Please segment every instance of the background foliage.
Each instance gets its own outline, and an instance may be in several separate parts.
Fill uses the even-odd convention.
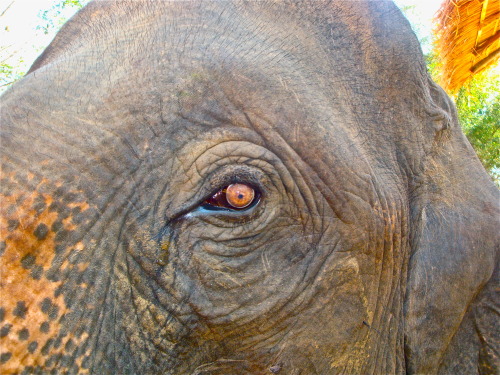
[[[16,7],[21,9],[26,8],[26,13],[33,13],[33,6],[36,11],[37,4],[35,0],[0,0],[0,93],[6,90],[11,84],[24,76],[37,54],[40,54],[50,41],[55,34],[71,15],[91,0],[52,0],[52,3],[44,1],[44,4],[49,4],[47,9],[40,10],[36,19],[36,26],[30,31],[31,37],[29,42],[16,40],[12,41],[10,37],[11,29],[16,29],[17,23],[28,21],[25,19],[9,19],[12,13],[16,12]]]
[[[449,93],[455,100],[461,125],[470,142],[476,151],[485,168],[489,172],[496,184],[500,187],[500,70],[498,65],[496,67],[477,75],[456,93]],[[40,11],[38,15],[39,23],[35,28],[44,34],[54,34],[74,11],[84,6],[90,0],[53,0],[51,7],[45,10]],[[419,38],[430,73],[433,77],[437,77],[440,73],[439,59],[432,49],[433,36],[422,22],[415,10],[415,6],[401,5],[400,1],[396,1],[400,8],[410,21],[415,32]],[[1,45],[0,50],[0,92],[22,77],[29,68],[22,54],[8,46]],[[10,7],[16,0],[11,0],[9,4],[0,10],[0,20],[8,12]],[[41,53],[45,45],[32,47]],[[4,31],[8,31],[8,27],[3,25]]]
[[[64,10],[68,8],[74,8],[79,9],[83,7],[89,0],[64,0],[55,3],[53,7],[49,9],[41,11],[39,14],[40,19],[43,20],[41,24],[37,26],[37,29],[42,30],[45,34],[49,34],[53,30],[57,30],[67,21],[67,17],[63,13]]]
[[[500,67],[498,64],[489,69],[475,75],[472,80],[467,83],[456,92],[447,93],[454,99],[456,105],[459,119],[462,129],[476,152],[483,165],[492,178],[496,185],[500,187]],[[399,6],[409,20],[421,44],[429,72],[436,82],[442,70],[439,58],[433,48],[435,34],[431,33],[426,33],[414,13],[414,6]]]
[[[500,73],[490,70],[477,75],[467,84],[461,87],[456,96],[456,103],[459,117],[462,128],[483,164],[492,177],[495,183],[500,187]]]

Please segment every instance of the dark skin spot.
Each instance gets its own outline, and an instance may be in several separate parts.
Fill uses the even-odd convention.
[[[16,307],[13,312],[14,315],[22,319],[24,319],[27,311],[27,309],[26,305],[24,301],[18,301]]]
[[[77,251],[74,250],[70,252],[67,257],[68,261],[72,264],[76,264],[79,262],[80,258],[80,253]]]
[[[12,324],[7,324],[0,328],[0,337],[4,337],[7,336],[10,331],[11,327],[12,329]]]
[[[63,337],[61,336],[60,336],[56,338],[53,345],[56,349],[60,347],[61,346]]]
[[[32,270],[30,275],[31,275],[32,278],[36,280],[40,280],[43,273],[43,267],[39,265],[35,265]]]
[[[62,314],[61,317],[60,317],[58,322],[60,323],[58,324],[64,324],[66,322],[67,318],[66,314]]]
[[[51,229],[53,232],[57,232],[62,229],[63,225],[62,221],[57,220],[52,224]]]
[[[74,343],[72,339],[69,339],[65,345],[65,351],[67,352],[71,352],[74,348],[75,347]]]
[[[10,180],[6,178],[2,178],[0,181],[0,186],[6,187],[10,184]],[[10,194],[9,194],[5,194],[3,195],[10,196]]]
[[[66,203],[71,203],[77,201],[78,197],[77,198],[77,194],[73,193],[67,193],[67,194],[63,196],[62,201]]]
[[[32,366],[26,366],[21,374],[22,375],[24,375],[33,374],[35,370],[36,369]]]
[[[6,212],[7,216],[10,217],[16,214],[18,208],[16,204],[10,204]]]
[[[24,269],[29,269],[35,265],[36,260],[36,256],[31,253],[30,253],[26,255],[21,259],[21,264]]]
[[[59,312],[59,308],[57,305],[53,304],[49,297],[45,297],[40,305],[41,309],[42,307],[42,312],[43,312],[48,315],[50,320],[54,320],[56,319]]]
[[[64,185],[60,187],[55,190],[54,195],[55,196],[60,197],[64,197],[65,194],[67,189],[66,189]]]
[[[16,204],[20,206],[24,201],[26,198],[24,194],[21,194],[16,200]]]
[[[55,290],[54,295],[56,298],[60,296],[64,291],[64,287],[65,286],[61,285]]]
[[[71,371],[68,373],[74,374],[72,373],[79,374],[80,374],[80,370],[79,366],[75,363],[73,363],[71,367]]]
[[[59,362],[61,356],[59,353],[58,355],[54,355],[50,356],[48,360],[45,362],[44,366],[47,367],[52,367],[54,364]]]
[[[55,247],[55,251],[57,254],[61,254],[62,253],[66,250],[66,246],[64,245],[58,245],[56,246]]]
[[[4,254],[6,248],[6,244],[5,241],[0,241],[0,256]]]
[[[40,326],[40,331],[44,333],[48,333],[50,328],[50,323],[48,322],[43,322]]]
[[[46,208],[47,207],[43,197],[39,196],[35,199],[35,202],[32,207],[32,208],[38,215],[42,213]]]
[[[2,364],[7,362],[12,356],[13,355],[9,352],[5,352],[0,355],[0,363],[2,363]]]
[[[10,219],[12,220],[8,220],[8,227],[7,225],[8,231],[12,231],[16,230],[19,225],[19,221],[18,220]]]
[[[41,354],[46,355],[48,354],[54,342],[54,339],[52,338],[48,340],[47,341],[43,347],[41,349]]]
[[[75,224],[81,224],[83,223],[85,219],[85,215],[83,213],[77,212],[78,213],[73,213],[74,217],[73,215],[72,222]],[[80,210],[80,208],[79,207],[75,207],[74,212],[77,208],[79,212]]]
[[[82,365],[80,366],[84,369],[88,369],[90,365],[91,359],[91,358],[92,357],[89,356],[85,357],[82,361]]]
[[[47,194],[52,194],[53,192],[54,187],[50,184],[45,184],[41,184],[38,186],[37,186],[36,190],[40,195]]]
[[[69,216],[70,212],[70,208],[65,205],[64,205],[59,202],[53,202],[49,207],[49,211],[58,213],[58,217],[61,221]]]
[[[40,223],[35,230],[34,233],[38,240],[44,240],[46,237],[49,231],[49,229],[46,224],[42,223]]]
[[[46,313],[47,315],[50,310],[52,305],[50,298],[46,297],[40,304],[42,312]]]
[[[56,282],[60,280],[60,270],[56,268],[57,269],[49,269],[46,274],[46,278],[51,281],[54,282]]]
[[[29,343],[28,348],[28,352],[32,354],[35,352],[38,346],[38,342],[37,341],[33,341]]]
[[[69,231],[65,230],[62,230],[58,231],[55,237],[55,241],[58,242],[63,242],[65,240],[69,233]]]
[[[0,308],[0,321],[3,321],[5,318],[5,310],[2,306],[2,308]]]
[[[28,339],[29,337],[29,330],[26,328],[24,328],[18,331],[18,337],[20,341],[24,341]]]
[[[61,355],[58,364],[59,362],[62,367],[71,368],[74,364],[75,366],[74,359],[71,355]],[[74,373],[78,373],[78,369],[75,370]],[[69,373],[71,373],[70,371]]]
[[[74,332],[74,337],[75,337],[79,338],[84,332],[87,329],[83,326],[78,327]]]

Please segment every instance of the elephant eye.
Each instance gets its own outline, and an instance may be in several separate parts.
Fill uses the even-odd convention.
[[[247,184],[241,183],[235,183],[230,185],[229,185],[218,191],[205,201],[202,206],[207,209],[218,209],[241,210],[247,209],[254,206],[260,199],[260,193],[258,190]]]

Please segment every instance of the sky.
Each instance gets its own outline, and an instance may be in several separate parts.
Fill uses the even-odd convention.
[[[406,15],[413,27],[420,41],[427,38],[427,42],[422,47],[424,53],[428,53],[432,50],[431,35],[433,27],[433,19],[440,6],[445,1],[441,0],[393,0],[399,8],[408,7],[413,7],[404,13]]]
[[[26,72],[37,57],[50,42],[55,33],[45,34],[40,30],[36,30],[37,26],[44,23],[40,15],[43,11],[51,9],[54,5],[61,2],[61,0],[0,0],[0,61],[17,67],[20,72]],[[432,18],[442,1],[438,0],[395,0],[396,4],[400,7],[407,6],[414,6],[407,14],[411,22],[421,25],[417,31],[420,39],[430,35],[432,28]],[[63,16],[68,18],[76,12],[77,8],[69,8],[64,11]],[[429,52],[425,50],[431,46],[424,46],[424,52]]]
[[[437,11],[444,0],[394,0],[394,1],[398,7],[409,6],[415,6],[415,16],[419,18],[420,22],[431,29],[432,23],[432,19],[434,15]]]
[[[18,64],[22,66],[21,70],[26,71],[32,63],[50,42],[54,36],[54,34],[45,35],[42,31],[35,28],[43,23],[43,19],[38,15],[43,11],[51,9],[59,0],[0,0],[0,61],[10,63],[11,65]],[[76,8],[69,8],[63,15],[69,17],[76,12]],[[19,59],[24,59],[23,63],[19,64]]]

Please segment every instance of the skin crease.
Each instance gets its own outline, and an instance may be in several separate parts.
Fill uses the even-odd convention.
[[[329,2],[94,2],[76,15],[62,30],[25,77],[2,97],[1,158],[1,374],[436,374],[498,374],[498,193],[461,132],[451,100],[428,77],[417,41],[405,19],[392,3],[383,1]],[[203,209],[203,203],[216,192],[236,182],[258,189],[259,202],[239,211]]]

